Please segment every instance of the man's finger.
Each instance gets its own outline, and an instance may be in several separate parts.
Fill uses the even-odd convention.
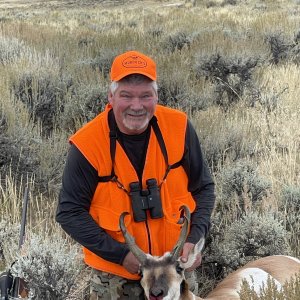
[[[184,263],[188,261],[188,257],[190,253],[194,247],[194,244],[190,243],[185,243],[183,249],[182,255],[181,257],[181,261]]]

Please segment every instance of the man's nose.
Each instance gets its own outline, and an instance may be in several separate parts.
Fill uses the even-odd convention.
[[[131,106],[131,109],[139,110],[139,109],[143,108],[142,102],[140,98],[138,97],[133,97],[131,103],[130,108]]]

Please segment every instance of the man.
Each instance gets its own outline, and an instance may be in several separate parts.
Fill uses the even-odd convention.
[[[74,134],[70,139],[71,145],[64,172],[56,219],[65,231],[84,247],[85,263],[93,268],[90,299],[144,299],[143,292],[139,283],[139,263],[124,242],[119,226],[119,217],[124,210],[131,213],[126,219],[126,227],[135,238],[136,243],[144,252],[159,256],[172,249],[178,239],[180,228],[180,207],[184,204],[188,206],[192,213],[191,229],[183,250],[181,260],[186,261],[189,253],[197,241],[209,231],[210,219],[214,203],[214,184],[204,160],[196,133],[186,116],[183,112],[158,105],[157,78],[155,61],[138,51],[128,51],[116,57],[111,68],[111,84],[108,96],[109,103],[104,111]],[[201,254],[189,271],[194,270],[201,262]]]

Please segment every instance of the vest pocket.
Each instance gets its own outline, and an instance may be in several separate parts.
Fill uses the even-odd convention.
[[[182,225],[181,212],[180,208],[184,205],[188,206],[191,212],[195,209],[195,202],[191,196],[189,195],[191,194],[187,194],[184,196],[178,197],[170,202],[170,204],[168,208],[165,213],[165,241],[166,249],[167,251],[171,251],[173,249],[177,242],[181,231]]]
[[[165,222],[165,241],[166,251],[171,251],[177,243],[182,226],[182,225],[170,222],[170,221],[166,219]]]
[[[98,224],[101,228],[105,230],[111,237],[120,242],[125,242],[122,232],[119,226],[119,221],[120,215],[113,211],[105,207],[91,207],[90,212],[93,218]],[[131,232],[131,215],[127,215],[125,218],[125,225],[128,231]]]

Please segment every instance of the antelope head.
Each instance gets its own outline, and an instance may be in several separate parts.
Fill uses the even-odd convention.
[[[171,252],[166,252],[163,256],[157,257],[143,252],[136,244],[133,237],[127,232],[124,222],[124,218],[128,213],[123,213],[120,217],[120,227],[126,242],[131,252],[133,253],[140,263],[140,270],[142,278],[141,283],[145,293],[146,299],[151,300],[169,300],[192,299],[201,299],[199,298],[193,298],[194,296],[189,290],[184,275],[184,270],[189,267],[194,263],[197,254],[202,250],[204,243],[204,239],[201,239],[195,246],[193,251],[189,256],[187,262],[183,263],[180,260],[180,256],[189,231],[190,219],[190,210],[185,206],[183,206],[184,214],[184,220],[178,241]]]

